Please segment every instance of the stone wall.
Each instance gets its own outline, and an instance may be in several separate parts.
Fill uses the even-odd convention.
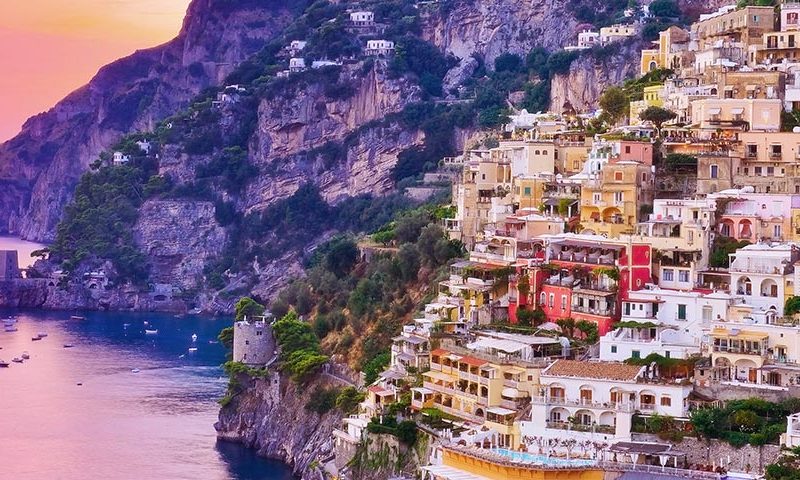
[[[674,444],[674,449],[686,454],[687,462],[694,465],[711,465],[715,463],[719,465],[721,461],[723,466],[727,465],[728,470],[763,473],[766,466],[775,462],[780,455],[780,447],[776,445],[753,446],[747,445],[740,448],[735,448],[726,442],[717,440],[707,441],[688,437],[679,442]],[[666,443],[655,435],[633,433],[633,441]]]
[[[757,397],[772,402],[779,402],[791,398],[800,396],[800,386],[791,386],[786,390],[781,390],[761,388],[752,388],[725,384],[711,383],[712,384],[701,386],[695,385],[695,391],[700,394],[708,397],[724,401],[735,400],[745,398]]]

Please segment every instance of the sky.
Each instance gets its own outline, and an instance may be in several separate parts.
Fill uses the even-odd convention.
[[[0,119],[0,142],[14,136],[28,117],[47,110],[67,94],[88,82],[101,66],[140,49],[160,44],[174,37],[178,32],[185,12],[190,0],[0,0]]]

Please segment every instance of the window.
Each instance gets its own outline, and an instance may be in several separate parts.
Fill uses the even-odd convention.
[[[619,204],[623,202],[624,195],[622,194],[625,192],[614,192],[614,202]]]
[[[663,272],[663,280],[666,281],[674,281],[674,271],[671,269],[664,269]]]
[[[617,181],[622,181],[623,179],[623,173],[621,172],[615,172],[614,175],[614,180]]]
[[[661,406],[663,406],[667,407],[671,406],[671,397],[666,395],[661,397]]]
[[[683,304],[678,304],[677,315],[678,320],[686,320],[687,318],[687,305]]]
[[[689,271],[687,270],[679,270],[678,272],[679,282],[685,283],[689,282]]]
[[[757,156],[758,150],[758,146],[753,144],[748,144],[746,147],[746,156],[752,158]]]
[[[562,295],[561,298],[561,310],[564,311],[566,310],[567,302],[567,297],[566,295]]]
[[[669,359],[670,357],[671,359],[671,352],[669,351],[665,351],[665,358]]]
[[[773,225],[773,238],[780,238],[782,232],[781,225]]]
[[[703,306],[702,311],[702,319],[704,322],[711,321],[712,317],[713,308],[710,306]]]
[[[631,353],[631,358],[636,359],[640,359],[641,357],[641,355],[640,351],[637,350],[633,350]]]
[[[611,353],[617,353],[617,347],[616,345],[612,345],[611,348]]]
[[[631,147],[628,145],[626,145],[625,148],[625,152],[626,154],[630,154],[631,152]]]
[[[762,167],[758,166],[760,167],[754,167],[754,174],[758,176],[762,175]]]
[[[530,196],[531,194],[531,187],[524,187],[524,195],[526,196]]]
[[[593,193],[593,203],[595,204],[599,204],[601,201],[601,193],[597,192]]]
[[[774,176],[775,171],[774,167],[770,167],[772,166],[768,167],[767,168],[767,175],[770,176]]]
[[[549,307],[552,308],[554,307],[554,294],[550,293],[552,294],[549,294]]]
[[[718,178],[718,165],[715,164],[710,166],[710,178],[714,179]]]
[[[546,304],[546,294],[547,293],[543,292],[540,295],[540,305],[543,306]]]

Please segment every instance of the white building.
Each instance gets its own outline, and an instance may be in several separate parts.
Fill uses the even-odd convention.
[[[632,24],[616,24],[611,26],[600,28],[600,41],[602,44],[606,44],[624,39],[636,35],[636,27]]]
[[[329,66],[339,66],[342,64],[341,63],[333,61],[327,60],[316,60],[312,62],[311,68],[313,69],[317,69]]]
[[[113,157],[112,161],[113,165],[123,165],[129,163],[130,159],[128,155],[125,155],[121,152],[117,151],[113,153]]]
[[[301,72],[305,70],[306,66],[305,59],[300,57],[294,57],[289,60],[289,71],[294,73],[297,72]]]
[[[600,360],[622,361],[632,358],[644,358],[654,353],[667,358],[685,358],[701,352],[703,341],[714,322],[727,317],[728,308],[736,302],[735,298],[724,292],[703,293],[695,291],[684,291],[664,289],[649,284],[646,289],[629,292],[629,298],[623,300],[621,323],[617,325],[628,325],[614,330],[600,338]]]
[[[368,40],[366,48],[365,53],[370,56],[387,56],[392,54],[395,50],[395,46],[394,42],[387,40]]]
[[[800,413],[797,413],[787,416],[787,424],[786,433],[781,435],[781,445],[788,448],[792,448],[800,446]]]
[[[794,283],[794,263],[800,260],[800,251],[796,245],[783,243],[775,244],[757,243],[740,249],[730,256],[731,294],[743,298],[745,304],[753,307],[753,317],[766,317],[768,322],[772,318],[783,316],[786,295],[795,293],[796,287]]]
[[[578,34],[576,46],[568,46],[564,49],[569,51],[573,50],[582,50],[591,48],[596,45],[600,45],[600,33],[589,29],[586,29]]]
[[[289,51],[291,56],[296,57],[299,53],[303,51],[307,45],[307,41],[297,40],[292,40],[289,46]]]
[[[685,419],[692,385],[661,382],[648,377],[647,367],[643,367],[614,362],[590,362],[570,360],[558,360],[542,371],[540,377],[541,395],[532,399],[531,421],[519,422],[523,442],[530,445],[538,439],[545,438],[588,440],[609,442],[631,439],[632,416],[637,412],[645,415],[666,415]]]
[[[370,11],[358,11],[350,13],[350,21],[352,25],[362,27],[366,27],[374,25],[374,13]]]
[[[429,364],[430,348],[428,338],[415,334],[415,325],[408,325],[403,327],[401,335],[393,338],[393,343],[391,347],[391,359],[389,368],[405,374],[410,366],[418,371],[426,370]]]

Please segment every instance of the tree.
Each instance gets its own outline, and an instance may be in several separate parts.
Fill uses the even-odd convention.
[[[225,348],[229,350],[233,348],[234,327],[226,327],[222,329],[218,335],[218,339]]]
[[[612,124],[616,124],[620,120],[625,117],[629,107],[629,101],[623,90],[619,87],[608,87],[599,99],[599,104],[604,113]]]
[[[700,436],[708,438],[719,438],[726,429],[726,423],[725,414],[723,410],[716,408],[705,408],[696,410],[691,413],[690,419],[694,429]]]
[[[677,117],[676,113],[664,108],[656,106],[650,106],[641,112],[639,116],[641,120],[653,122],[660,134],[662,124]]]
[[[651,14],[656,17],[663,18],[676,18],[680,17],[681,13],[679,8],[674,0],[654,0],[650,5],[649,9]]]
[[[383,352],[370,360],[363,366],[362,371],[365,376],[365,384],[371,384],[376,380],[381,372],[388,366],[391,359],[391,354],[388,352]]]
[[[264,315],[265,307],[249,297],[243,297],[235,304],[235,321],[243,321],[246,317],[250,318]]]
[[[576,322],[575,327],[583,334],[584,338],[587,342],[592,344],[596,343],[599,339],[599,335],[598,328],[597,324],[584,320],[580,320]]]
[[[494,63],[495,67],[495,71],[500,72],[508,71],[514,73],[521,71],[523,64],[522,59],[517,55],[510,53],[504,53],[496,58]]]
[[[396,429],[398,439],[406,445],[411,446],[416,442],[417,436],[417,427],[415,422],[411,420],[407,420],[399,423]]]
[[[527,309],[517,309],[517,315],[518,323],[523,326],[532,326],[534,317],[534,311]]]
[[[792,316],[799,312],[800,312],[800,296],[791,296],[786,300],[784,312],[786,316]]]

